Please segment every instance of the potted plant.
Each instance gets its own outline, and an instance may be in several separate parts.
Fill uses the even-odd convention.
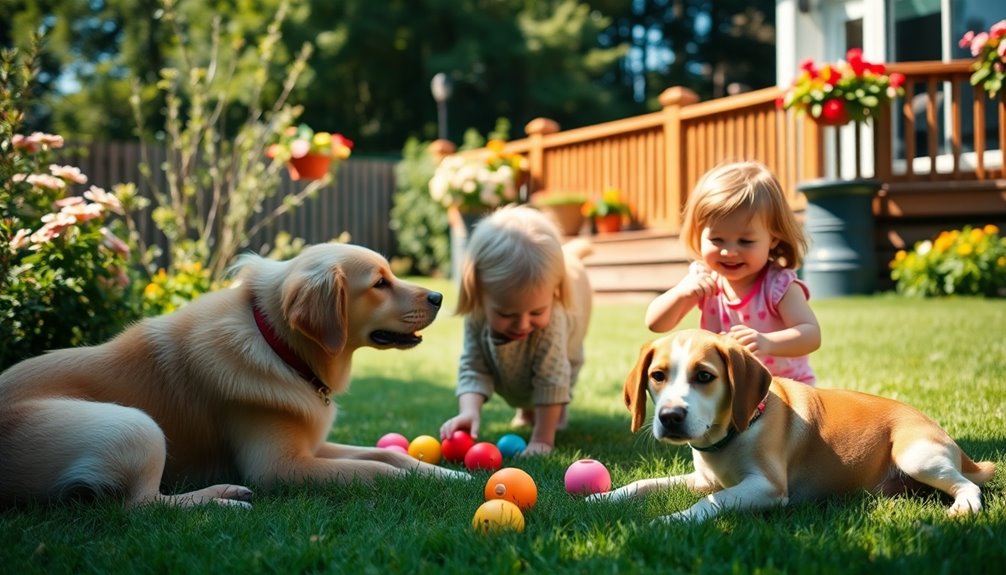
[[[621,199],[621,193],[617,188],[609,187],[602,192],[601,198],[588,200],[583,206],[582,213],[592,220],[595,229],[599,234],[619,232],[621,228],[624,217],[628,216],[631,212],[629,204]]]
[[[959,47],[970,49],[972,55],[975,59],[971,68],[973,72],[970,78],[970,83],[974,86],[981,85],[991,98],[995,98],[1002,87],[1006,71],[1006,18],[992,25],[989,31],[976,33],[970,30],[963,35],[959,42]]]
[[[486,144],[486,153],[470,153],[447,155],[438,165],[428,184],[431,199],[447,208],[451,239],[452,277],[459,277],[462,258],[467,244],[467,239],[478,220],[500,206],[519,201],[518,183],[522,173],[526,170],[526,160],[520,154],[505,152],[505,141],[493,139]]]
[[[833,64],[818,65],[811,59],[804,60],[801,64],[799,73],[786,93],[777,103],[783,109],[793,108],[808,115],[821,124],[834,126],[843,125],[851,121],[863,122],[875,117],[881,105],[888,103],[896,96],[903,93],[904,75],[897,73],[886,74],[885,65],[864,60],[860,49],[850,49],[846,55],[846,59]]]
[[[555,222],[562,234],[567,236],[578,235],[583,225],[584,219],[582,208],[587,201],[586,195],[582,194],[542,190],[531,196],[530,203]]]
[[[490,140],[487,144],[488,155],[457,154],[449,155],[441,161],[429,182],[429,189],[431,196],[435,201],[448,208],[454,208],[465,214],[484,214],[502,205],[518,201],[518,179],[525,167],[526,162],[522,155],[504,152],[504,142],[500,140]]]
[[[267,157],[286,162],[292,180],[311,180],[323,178],[329,171],[333,162],[347,159],[351,153],[353,142],[342,135],[325,132],[316,132],[304,123],[297,126],[290,126],[283,134],[282,138],[267,149]]]

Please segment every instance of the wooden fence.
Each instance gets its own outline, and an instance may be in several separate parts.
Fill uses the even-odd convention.
[[[389,226],[389,218],[395,186],[394,170],[395,160],[357,158],[353,157],[342,163],[332,184],[320,190],[318,195],[264,227],[250,239],[249,250],[258,252],[269,247],[278,232],[285,231],[310,243],[326,243],[346,231],[354,243],[366,246],[389,257],[396,252],[394,236]],[[140,171],[141,155],[139,143],[134,142],[95,143],[68,146],[63,160],[80,168],[89,178],[89,183],[109,190],[117,183],[135,183],[144,197],[151,197],[151,191]],[[284,177],[278,194],[266,200],[261,214],[252,221],[252,225],[282,204],[284,197],[298,192],[304,185]],[[151,221],[148,211],[137,224],[148,245],[164,245],[164,239]],[[164,157],[163,150],[147,148],[155,174]]]

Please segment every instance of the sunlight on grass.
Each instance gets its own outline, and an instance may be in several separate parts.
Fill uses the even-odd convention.
[[[621,391],[625,375],[634,363],[641,344],[652,337],[641,321],[647,302],[597,303],[587,342],[587,360],[571,406],[569,428],[559,433],[554,455],[507,462],[529,471],[539,487],[539,503],[526,514],[526,532],[487,536],[474,533],[469,526],[489,473],[478,472],[471,482],[439,481],[417,476],[379,480],[374,487],[325,485],[258,489],[254,510],[149,508],[127,512],[111,502],[88,506],[32,506],[0,513],[0,563],[12,573],[151,572],[217,573],[230,572],[521,573],[753,572],[884,572],[888,575],[936,572],[989,572],[1006,561],[1006,502],[1002,467],[1006,462],[1006,344],[1006,301],[972,299],[917,301],[880,296],[812,301],[823,328],[823,347],[811,357],[822,387],[850,388],[893,397],[917,406],[943,425],[975,459],[995,460],[1001,471],[984,490],[985,510],[976,517],[953,520],[945,517],[946,497],[929,494],[887,498],[856,494],[759,513],[729,513],[701,525],[666,525],[652,520],[692,505],[698,497],[683,488],[621,503],[592,504],[564,492],[565,468],[581,456],[605,462],[616,486],[641,478],[689,472],[692,458],[687,448],[657,445],[646,429],[632,435]],[[339,399],[339,415],[331,437],[337,441],[372,445],[386,432],[436,435],[440,424],[457,410],[453,388],[462,336],[462,320],[451,314],[457,293],[448,280],[417,280],[445,293],[445,308],[413,351],[357,351],[350,392]],[[513,410],[497,397],[485,406],[483,439],[494,440],[508,431]],[[695,313],[684,324],[697,325]]]

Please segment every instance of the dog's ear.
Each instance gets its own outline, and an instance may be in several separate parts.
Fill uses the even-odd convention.
[[[631,431],[635,432],[641,427],[646,415],[646,393],[648,381],[648,370],[654,354],[652,341],[642,345],[637,362],[626,378],[624,383],[623,394],[625,405],[632,414]]]
[[[767,394],[772,380],[772,376],[768,369],[751,353],[740,344],[724,335],[720,342],[720,352],[727,367],[732,397],[732,421],[738,431],[743,431],[748,428],[752,414]]]
[[[322,270],[309,270],[296,273],[285,281],[282,304],[284,314],[291,328],[301,333],[321,346],[328,355],[337,355],[343,351],[348,337],[347,315],[348,299],[345,276],[341,269],[335,267]]]

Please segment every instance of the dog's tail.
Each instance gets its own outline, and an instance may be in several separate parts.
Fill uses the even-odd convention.
[[[563,251],[566,258],[573,258],[581,261],[588,256],[593,253],[593,244],[586,238],[578,237],[566,242],[563,246]]]
[[[994,462],[989,461],[975,462],[969,457],[962,452],[962,461],[961,472],[967,479],[978,485],[982,485],[988,481],[993,477],[996,467]]]

